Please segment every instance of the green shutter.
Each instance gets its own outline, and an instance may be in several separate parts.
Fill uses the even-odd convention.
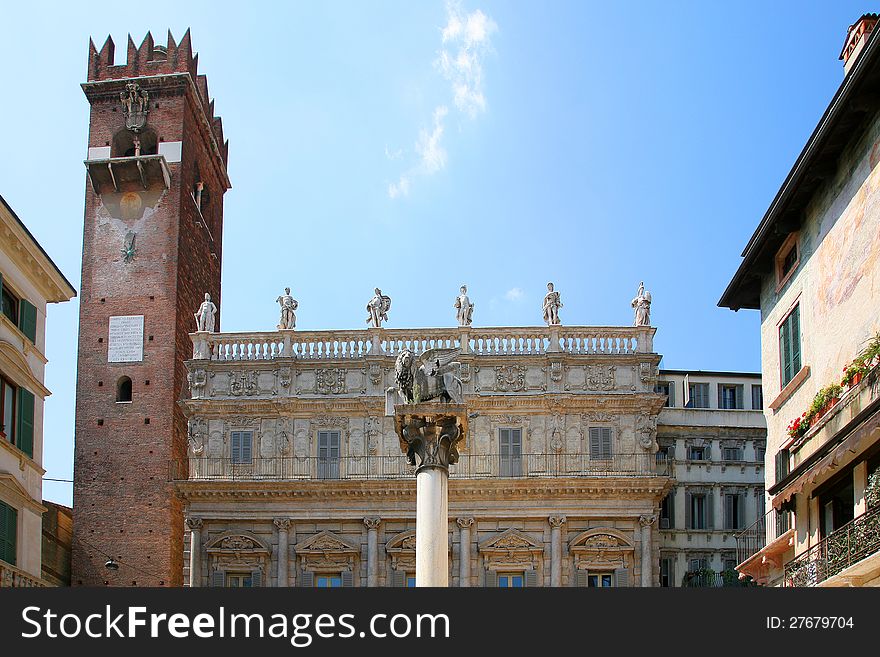
[[[3,297],[2,293],[3,281],[3,277],[1,272],[0,275],[0,314],[4,313],[3,312]]]
[[[800,339],[799,312],[799,305],[796,306],[791,315],[790,343],[792,351],[792,378],[796,375],[801,368]]]
[[[33,458],[34,420],[34,414],[35,400],[34,395],[24,388],[18,388],[18,404],[16,440],[16,444],[20,450],[27,454],[31,458]]]
[[[14,508],[0,501],[0,560],[4,561],[14,566],[16,565],[17,547],[17,509]]]
[[[22,298],[19,303],[19,328],[32,343],[36,343],[36,307],[26,300]]]

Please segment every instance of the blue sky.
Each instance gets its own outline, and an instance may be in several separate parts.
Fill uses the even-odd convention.
[[[5,7],[0,32],[3,101],[0,105],[0,192],[79,291],[88,106],[79,84],[85,80],[89,36],[99,45],[112,34],[121,64],[128,32],[139,45],[148,29],[161,44],[169,28],[179,40],[188,26],[230,145],[229,173],[234,186],[225,199],[221,330],[271,330],[277,321],[276,296],[288,285],[299,302],[299,329],[364,327],[364,306],[376,285],[394,298],[388,327],[453,325],[453,300],[461,283],[469,285],[476,325],[540,325],[542,298],[549,280],[561,291],[565,325],[631,324],[630,302],[641,279],[653,295],[652,321],[663,367],[686,369],[760,370],[759,315],[715,307],[740,260],[740,253],[844,76],[839,54],[848,25],[878,3],[863,1],[622,2],[422,1],[232,3],[156,2],[148,4],[31,2]],[[46,403],[44,464],[49,478],[71,479],[78,308],[78,301],[49,307],[47,386],[54,392]],[[71,484],[45,482],[45,498],[70,504]]]

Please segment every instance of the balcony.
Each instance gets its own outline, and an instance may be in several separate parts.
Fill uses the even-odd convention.
[[[555,353],[578,355],[628,355],[652,353],[654,328],[648,327],[553,327],[520,327],[393,329],[382,328],[344,331],[284,331],[249,333],[193,333],[194,359],[220,361],[260,361],[288,358],[307,360],[353,360],[373,356],[395,356],[407,348],[417,354],[433,348],[458,348],[463,355],[486,356],[522,356]]]
[[[736,570],[727,570],[720,572],[716,572],[709,570],[701,570],[686,573],[682,581],[682,586],[692,588],[740,587],[756,586],[755,582],[750,579],[740,579]]]
[[[142,155],[136,156],[88,160],[84,162],[94,192],[99,195],[110,192],[118,192],[140,187],[145,190],[152,188],[168,189],[170,185],[170,174],[166,160],[163,155]]]
[[[281,457],[257,458],[245,463],[229,458],[194,457],[188,459],[188,481],[310,481],[414,479],[415,467],[407,464],[404,455],[388,456],[354,456],[333,458],[311,457]],[[672,462],[667,460],[657,461],[653,453],[643,452],[636,454],[619,454],[606,459],[593,459],[587,454],[523,454],[517,457],[502,457],[497,454],[463,454],[455,465],[450,467],[450,477],[465,479],[548,478],[636,478],[669,476]],[[170,476],[173,481],[187,480],[178,463],[172,462]]]
[[[760,552],[769,544],[774,542],[778,538],[788,532],[790,528],[790,512],[780,512],[772,509],[753,524],[735,536],[737,543],[737,561],[741,564],[747,561]]]
[[[784,587],[809,587],[819,585],[880,551],[880,506],[877,506],[832,533],[826,538],[803,554],[785,564]],[[875,563],[874,571],[880,567]]]
[[[49,582],[34,576],[6,562],[0,560],[0,588],[24,588],[47,587],[52,586]]]

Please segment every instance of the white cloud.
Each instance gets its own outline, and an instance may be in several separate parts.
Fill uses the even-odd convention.
[[[395,160],[400,159],[403,155],[403,150],[399,149],[395,151],[391,152],[386,144],[385,149],[385,155],[387,159],[391,160]]]
[[[390,184],[388,190],[388,194],[391,199],[395,199],[399,196],[407,196],[409,192],[410,183],[409,179],[406,175],[402,175],[397,183]]]
[[[524,295],[523,290],[517,287],[514,287],[507,291],[504,296],[509,301],[518,301],[522,299]]]
[[[442,47],[434,63],[435,67],[449,84],[448,93],[456,109],[471,119],[484,112],[487,104],[483,86],[483,60],[486,54],[491,51],[491,34],[497,30],[497,24],[479,9],[469,13],[463,10],[459,0],[448,0],[446,5],[447,23],[441,30]],[[422,129],[414,148],[420,160],[401,176],[399,181],[388,186],[388,194],[391,199],[408,195],[412,179],[416,176],[428,176],[444,169],[447,163],[447,152],[443,144],[444,122],[449,112],[447,104],[440,104],[433,110],[431,130]],[[403,155],[402,149],[391,154],[386,145],[385,154],[388,159],[394,160]]]

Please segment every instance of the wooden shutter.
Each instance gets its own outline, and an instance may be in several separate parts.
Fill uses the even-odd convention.
[[[25,299],[21,299],[19,303],[19,327],[22,332],[32,343],[36,343],[36,307]]]
[[[537,572],[534,570],[526,570],[524,573],[524,587],[538,587],[537,578]]]
[[[737,512],[736,525],[735,529],[743,529],[745,526],[745,505],[746,495],[744,492],[740,492],[737,497],[738,497],[738,505]]]
[[[612,457],[612,443],[611,445],[612,432],[611,428],[605,427],[601,429],[602,445],[602,450],[603,458],[607,459]]]
[[[601,446],[601,433],[600,428],[589,428],[590,448],[590,459],[596,459],[600,458]]]
[[[391,587],[404,588],[406,587],[406,572],[396,570],[391,572]]]
[[[17,549],[17,509],[0,501],[0,559],[14,566],[16,565]]]
[[[588,585],[587,570],[577,570],[575,574],[575,585],[578,587],[587,587]]]
[[[252,442],[253,432],[243,432],[241,438],[241,447],[242,463],[252,463]]]
[[[353,572],[347,570],[341,572],[341,583],[342,587],[350,588],[354,586],[354,579]]]
[[[745,408],[744,403],[744,385],[736,385],[735,388],[735,408],[741,410]]]
[[[216,570],[212,574],[212,587],[225,587],[225,572]]]
[[[241,433],[237,432],[233,432],[231,435],[231,451],[232,463],[237,463],[241,462]]]
[[[667,405],[670,407],[674,407],[675,403],[675,387],[674,382],[670,382],[667,384],[668,390],[668,400]]]
[[[800,337],[799,314],[799,305],[794,308],[791,314],[790,342],[792,358],[791,357],[792,367],[792,378],[800,369]]]
[[[4,305],[2,291],[3,281],[3,277],[1,272],[0,274],[0,313],[4,313]]]
[[[619,568],[614,571],[615,579],[615,585],[618,587],[630,587],[630,576],[629,569],[623,568]]]
[[[714,530],[714,493],[710,491],[705,494],[705,508],[704,506],[706,523],[705,529],[710,530]]]
[[[725,408],[723,396],[724,396],[724,386],[720,383],[716,385],[717,401],[717,409],[723,409]]]
[[[18,399],[16,443],[19,449],[33,459],[34,422],[35,400],[34,395],[24,388],[18,388]]]
[[[690,492],[685,492],[685,529],[693,529],[692,506],[692,496]]]
[[[489,570],[487,570],[485,574],[485,586],[492,588],[497,587],[497,572]]]
[[[298,585],[301,587],[311,588],[314,587],[314,573],[310,571],[306,572],[299,573]]]
[[[252,587],[262,587],[263,583],[262,570],[258,569],[252,571],[251,577],[252,583]]]

